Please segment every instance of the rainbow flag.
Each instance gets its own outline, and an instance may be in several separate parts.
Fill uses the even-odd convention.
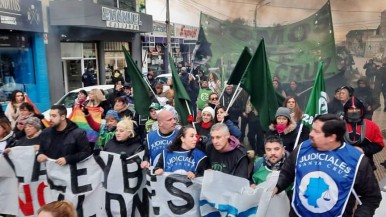
[[[32,105],[35,113],[37,114],[41,114],[41,113],[37,108],[33,102],[31,100],[25,92],[24,96],[25,98],[25,102],[26,102]],[[41,121],[46,128],[51,126],[51,122],[49,121],[44,118]]]
[[[89,142],[96,142],[98,138],[99,134],[99,132],[93,130],[87,121],[84,114],[81,109],[79,105],[76,105],[73,110],[69,117],[69,119],[75,123],[79,126],[79,128],[83,129],[86,131],[87,137]],[[101,123],[101,119],[102,113],[100,107],[86,107],[93,118],[95,122]]]

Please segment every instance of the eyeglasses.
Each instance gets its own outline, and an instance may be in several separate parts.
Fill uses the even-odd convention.
[[[218,100],[218,98],[216,96],[215,98],[211,98],[211,100]]]

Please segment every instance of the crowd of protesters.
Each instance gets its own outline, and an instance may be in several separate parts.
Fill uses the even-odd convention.
[[[372,156],[384,147],[382,135],[379,128],[371,119],[377,101],[373,99],[366,77],[361,77],[356,88],[345,86],[336,89],[334,98],[330,99],[329,108],[330,116],[317,118],[317,124],[310,129],[300,127],[305,99],[296,81],[291,81],[289,89],[284,90],[278,77],[274,77],[273,84],[276,91],[286,97],[282,106],[277,109],[274,119],[270,126],[260,126],[258,110],[251,104],[248,93],[231,85],[223,85],[219,80],[217,74],[212,72],[206,75],[202,70],[194,70],[193,74],[188,67],[179,67],[180,78],[194,106],[193,117],[186,126],[180,126],[181,120],[173,104],[174,96],[172,81],[165,83],[156,80],[154,72],[150,71],[146,78],[154,91],[153,102],[148,109],[149,113],[147,120],[137,114],[133,108],[135,100],[131,84],[119,80],[115,82],[113,94],[105,96],[103,91],[96,88],[87,93],[83,90],[79,91],[74,108],[82,112],[87,123],[93,131],[97,132],[97,138],[91,139],[78,124],[69,119],[66,108],[60,104],[52,106],[50,112],[51,125],[46,128],[42,123],[43,117],[35,113],[32,105],[26,102],[23,91],[14,91],[10,102],[4,114],[0,119],[0,152],[9,153],[14,146],[34,146],[37,152],[37,161],[44,162],[51,158],[60,165],[76,163],[101,150],[116,153],[129,157],[144,150],[145,155],[140,167],[144,169],[151,168],[157,176],[165,172],[176,172],[184,174],[190,179],[203,175],[206,168],[249,179],[253,185],[261,183],[270,171],[284,169],[289,176],[281,177],[276,190],[281,191],[290,187],[295,176],[296,158],[298,153],[326,151],[321,148],[314,150],[302,150],[308,145],[330,146],[325,150],[332,151],[349,145],[348,152],[355,152],[357,158],[363,154],[367,159],[360,164],[364,168],[360,175],[369,168],[376,169]],[[370,217],[379,204],[379,193],[369,192],[355,186],[363,198],[371,198],[365,203]],[[374,173],[366,174],[367,186],[372,185],[375,180]],[[363,185],[362,181],[355,181],[355,185]],[[99,114],[99,118],[94,117],[95,112]],[[289,164],[285,164],[286,159],[290,159]],[[373,185],[367,189],[374,190]],[[331,119],[336,125],[330,124]],[[254,165],[251,170],[250,164]]]

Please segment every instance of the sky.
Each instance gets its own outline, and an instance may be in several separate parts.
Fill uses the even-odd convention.
[[[296,22],[304,19],[313,14],[324,5],[326,1],[322,0],[170,0],[170,18],[171,22],[195,26],[199,26],[200,16],[200,12],[202,12],[221,19],[234,19],[240,17],[245,19],[252,24],[256,17],[256,22],[257,26],[272,26],[276,24],[284,25]],[[375,29],[379,26],[381,18],[381,12],[386,10],[386,0],[331,0],[332,15],[336,44],[345,40],[345,36],[350,30],[357,29]],[[166,0],[146,0],[146,13],[153,15],[153,20],[158,21],[166,21]]]

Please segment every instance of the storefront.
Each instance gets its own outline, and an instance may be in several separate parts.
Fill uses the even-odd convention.
[[[144,62],[142,70],[146,72],[150,70],[154,71],[157,75],[167,73],[168,67],[167,52],[167,47],[166,24],[164,23],[153,21],[153,32],[148,34],[143,34],[142,39],[142,50]],[[171,39],[172,56],[173,56],[175,63],[180,63],[185,64],[191,62],[191,55],[197,40],[199,28],[180,24],[172,24]]]
[[[26,91],[29,97],[36,105],[40,109],[45,109],[50,105],[49,97],[37,97],[40,96],[49,96],[49,91],[48,86],[46,58],[43,35],[42,12],[41,2],[36,0],[23,1],[21,0],[8,1],[8,4],[0,4],[0,103],[5,107],[10,97],[11,92],[16,89]]]
[[[56,88],[51,91],[51,99],[57,99],[66,92],[74,89],[84,87],[81,78],[83,73],[88,69],[92,71],[95,75],[96,84],[110,84],[113,70],[119,70],[124,76],[126,64],[122,50],[122,46],[129,50],[134,60],[141,64],[141,52],[140,33],[152,32],[152,16],[145,14],[97,4],[90,1],[66,0],[68,1],[51,1],[49,5],[49,29],[47,50],[50,54],[48,58],[48,63],[50,74],[50,85]]]

